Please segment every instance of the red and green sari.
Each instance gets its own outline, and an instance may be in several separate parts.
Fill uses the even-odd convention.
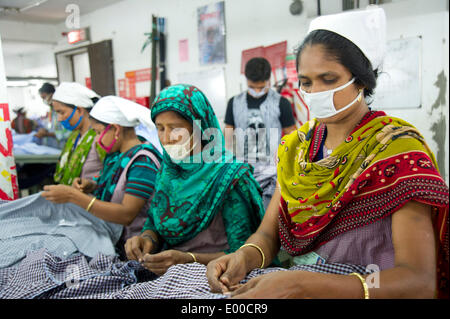
[[[318,161],[314,161],[321,147],[325,134],[326,126],[313,119],[294,133],[283,137],[278,152],[278,181],[280,185],[282,198],[280,203],[279,228],[281,244],[293,256],[305,254],[328,242],[342,233],[379,221],[397,211],[409,201],[414,200],[432,206],[435,230],[440,242],[438,257],[438,285],[440,292],[439,297],[448,296],[448,270],[449,264],[448,231],[449,189],[439,172],[435,158],[421,134],[410,124],[400,119],[388,116],[383,112],[369,112],[341,145],[336,148],[328,157]]]

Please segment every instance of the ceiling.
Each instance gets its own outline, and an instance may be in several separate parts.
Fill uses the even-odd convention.
[[[80,10],[80,15],[86,14],[101,8],[102,8],[124,0],[0,0],[0,20],[6,20],[20,22],[52,24],[57,24],[65,21],[65,20],[71,12],[66,13],[66,9],[67,5],[72,4],[78,5]]]

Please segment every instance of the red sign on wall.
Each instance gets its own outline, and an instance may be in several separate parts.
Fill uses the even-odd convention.
[[[263,57],[267,59],[271,65],[272,69],[284,68],[285,64],[287,47],[287,40],[282,42],[278,43],[265,47],[262,46],[242,51],[241,62],[241,74],[245,74],[245,66],[247,62],[251,59],[255,57]]]
[[[287,40],[283,42],[277,43],[270,46],[265,47],[264,50],[264,57],[270,62],[272,69],[277,69],[282,68],[285,66],[286,60]]]
[[[265,47],[262,46],[258,47],[242,51],[241,64],[241,74],[244,74],[245,72],[245,66],[247,62],[251,59],[255,57],[264,57],[264,48]]]
[[[119,79],[118,82],[118,93],[119,97],[126,98],[127,96],[126,83],[126,79]]]
[[[86,77],[85,80],[85,86],[90,89],[92,89],[91,77],[90,79],[90,77]]]

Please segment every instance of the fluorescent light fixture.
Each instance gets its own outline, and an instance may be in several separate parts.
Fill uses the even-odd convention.
[[[18,80],[20,81],[7,81],[6,84],[7,87],[25,87],[29,86],[29,85],[28,81],[22,81]]]

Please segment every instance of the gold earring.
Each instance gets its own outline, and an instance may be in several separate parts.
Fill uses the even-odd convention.
[[[358,102],[361,102],[362,98],[362,94],[361,94],[363,91],[362,87],[361,89],[359,89],[360,94],[359,95]]]

